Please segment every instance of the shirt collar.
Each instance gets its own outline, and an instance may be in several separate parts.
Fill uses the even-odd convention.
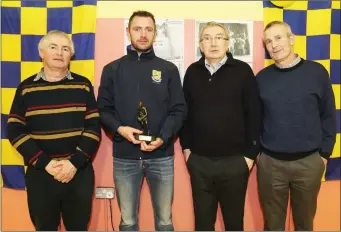
[[[37,81],[41,79],[44,79],[42,80],[47,81],[47,78],[44,72],[44,68],[42,68],[38,74],[36,76],[33,81]],[[73,80],[74,78],[72,76],[70,71],[68,69],[67,73],[63,79],[62,77],[62,80],[66,78],[69,80]]]
[[[296,55],[295,53],[296,57],[293,61],[293,62],[287,65],[280,65],[276,63],[275,64],[278,68],[283,69],[290,68],[296,65],[301,61],[301,57],[297,54]]]
[[[219,68],[226,63],[227,59],[228,59],[226,55],[225,55],[223,59],[219,62],[217,63],[215,69],[218,69]],[[208,63],[207,59],[205,59],[205,66],[208,67],[212,67],[213,69],[213,66]]]
[[[228,58],[226,55],[225,55],[223,59],[219,62],[217,63],[215,67],[212,65],[208,63],[207,59],[205,59],[205,66],[209,71],[211,74],[212,75],[216,72],[227,62]]]

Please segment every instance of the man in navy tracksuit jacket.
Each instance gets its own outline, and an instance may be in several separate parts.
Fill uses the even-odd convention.
[[[106,65],[103,70],[99,92],[98,101],[102,123],[105,130],[113,134],[114,178],[121,215],[120,230],[138,230],[138,210],[140,190],[144,176],[146,176],[151,193],[155,216],[155,230],[174,230],[172,223],[171,208],[173,196],[174,174],[174,139],[182,125],[186,115],[186,107],[179,74],[177,67],[170,62],[155,56],[152,45],[156,35],[155,19],[151,13],[144,11],[136,11],[130,18],[127,33],[131,44],[127,49],[127,55]],[[158,138],[149,144],[137,140],[133,135],[144,133],[137,119],[138,115],[138,108],[141,101],[148,110],[148,125],[151,135]]]

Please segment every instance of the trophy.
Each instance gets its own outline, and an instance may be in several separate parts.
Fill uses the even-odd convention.
[[[140,102],[139,105],[138,109],[138,113],[137,120],[140,125],[142,128],[143,133],[141,134],[136,134],[134,135],[136,140],[149,142],[157,140],[156,139],[156,137],[151,135],[150,132],[148,125],[148,116],[147,118],[148,113],[147,109],[143,104],[143,102]]]

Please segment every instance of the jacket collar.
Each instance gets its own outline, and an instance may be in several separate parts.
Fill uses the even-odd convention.
[[[153,47],[149,50],[145,52],[144,52],[139,56],[136,50],[131,47],[133,46],[129,45],[127,47],[127,55],[135,59],[142,60],[147,60],[151,59],[155,57],[155,53],[154,52]]]

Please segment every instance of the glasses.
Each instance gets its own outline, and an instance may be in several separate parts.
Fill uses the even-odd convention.
[[[215,43],[216,42],[221,42],[225,40],[228,41],[229,39],[230,38],[225,38],[222,36],[216,36],[213,38],[209,36],[205,36],[201,38],[200,42],[209,43],[211,43],[214,38]]]

